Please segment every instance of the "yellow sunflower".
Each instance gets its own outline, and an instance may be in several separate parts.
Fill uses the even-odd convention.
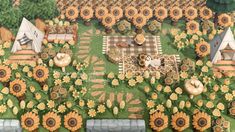
[[[78,113],[74,112],[70,112],[64,116],[64,124],[65,128],[66,128],[71,131],[76,131],[82,127],[82,118]]]
[[[176,6],[174,8],[173,6],[170,10],[169,16],[171,17],[173,21],[177,21],[181,18],[182,18],[183,15],[182,10],[182,9]]]
[[[192,20],[196,18],[198,16],[197,9],[196,9],[192,6],[190,6],[186,8],[184,12],[185,16],[188,20]]]
[[[94,12],[92,8],[87,6],[85,6],[81,8],[80,15],[84,20],[88,20],[92,18],[93,16],[93,12]]]
[[[171,124],[174,129],[178,131],[182,131],[189,127],[189,116],[182,112],[179,112],[175,114],[172,116],[172,119]]]
[[[204,19],[206,20],[210,19],[213,15],[212,11],[208,8],[205,6],[199,9],[199,16]]]
[[[158,7],[156,7],[155,10],[154,16],[155,14],[155,16],[158,20],[163,21],[166,17],[167,19],[168,13],[168,12],[166,8],[162,6]]]
[[[202,42],[197,44],[196,45],[196,49],[195,50],[198,55],[198,56],[203,57],[207,56],[210,52],[210,45],[206,42]]]
[[[43,82],[47,79],[49,75],[49,71],[47,67],[39,65],[35,67],[34,66],[33,73],[33,78],[37,80],[39,82]]]
[[[10,93],[16,96],[16,97],[20,97],[24,95],[26,91],[26,83],[23,81],[19,79],[15,79],[14,81],[10,82]]]
[[[209,128],[211,127],[211,119],[210,115],[206,114],[208,113],[201,112],[196,113],[193,117],[193,125],[196,130],[200,131],[204,131]]]
[[[26,129],[28,131],[33,131],[37,129],[38,129],[38,128],[40,124],[38,115],[36,115],[36,114],[32,112],[29,112],[25,113],[25,114],[21,116],[21,124],[22,128]]]
[[[197,33],[199,30],[199,23],[195,21],[189,21],[188,23],[187,21],[186,28],[188,33],[191,34]]]
[[[59,117],[56,113],[52,112],[48,112],[47,114],[43,115],[43,119],[42,123],[43,127],[50,131],[54,131],[58,129],[61,125],[61,120],[60,115]]]
[[[105,15],[108,14],[108,9],[105,7],[97,7],[95,11],[95,15],[97,19],[102,20]]]
[[[230,16],[227,14],[222,14],[218,16],[218,23],[219,25],[224,27],[228,27],[232,25],[232,20],[231,16]]]
[[[125,17],[129,19],[130,21],[138,12],[138,11],[135,7],[131,6],[128,6],[125,10]]]
[[[69,6],[66,10],[65,16],[70,20],[74,20],[78,18],[79,12],[78,8],[74,6]]]
[[[165,129],[167,126],[168,128],[168,118],[165,114],[164,116],[164,113],[158,112],[153,113],[155,114],[150,115],[150,123],[149,123],[151,128],[156,131],[161,131]]]
[[[153,17],[153,12],[151,8],[147,6],[143,6],[145,7],[140,8],[140,13],[141,13],[145,16],[147,20]]]
[[[116,7],[111,7],[110,13],[112,14],[117,21],[123,17],[123,11],[121,7],[114,6]]]
[[[146,25],[147,21],[146,17],[144,15],[140,14],[136,14],[133,18],[132,21],[135,26],[140,29],[141,28],[145,25]]]
[[[115,17],[111,14],[107,14],[103,17],[102,22],[102,24],[106,27],[110,28],[114,25],[116,21],[115,22]]]
[[[0,65],[0,82],[6,82],[10,79],[11,73],[11,69],[7,66]]]

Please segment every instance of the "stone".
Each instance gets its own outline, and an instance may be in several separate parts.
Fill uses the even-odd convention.
[[[38,18],[35,20],[35,24],[38,29],[43,32],[45,32],[46,28],[46,25],[43,20],[42,20]]]
[[[0,38],[3,42],[8,41],[12,41],[14,39],[14,35],[13,34],[9,29],[2,27],[0,29]]]

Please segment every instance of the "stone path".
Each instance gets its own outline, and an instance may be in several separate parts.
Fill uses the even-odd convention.
[[[28,49],[26,50],[21,50],[11,54],[9,58],[8,59],[8,63],[17,63],[28,64],[36,62],[37,58],[37,53],[32,50],[28,50]]]
[[[222,61],[218,61],[213,67],[214,69],[212,70],[217,71],[219,71],[225,73],[226,76],[228,73],[232,76],[235,76],[235,61],[227,60],[220,60]]]

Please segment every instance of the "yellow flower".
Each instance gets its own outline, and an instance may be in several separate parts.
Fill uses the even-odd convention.
[[[139,75],[139,76],[136,77],[136,81],[139,83],[142,83],[144,79],[143,77]]]
[[[88,79],[88,77],[86,73],[82,73],[81,75],[81,79],[84,81]]]
[[[228,101],[232,101],[233,99],[233,95],[229,93],[226,93],[225,95],[225,99]]]
[[[188,78],[188,73],[186,72],[181,72],[180,75],[180,77],[184,79]]]
[[[208,67],[207,66],[203,66],[201,70],[203,71],[201,72],[208,72]]]
[[[171,90],[170,86],[166,86],[164,89],[165,94],[166,93],[170,93],[171,91]]]
[[[110,72],[107,77],[110,79],[113,79],[115,76],[113,72]]]
[[[211,100],[214,100],[216,96],[216,93],[214,92],[210,94],[209,97]]]
[[[61,113],[63,113],[67,110],[66,109],[65,105],[61,105],[58,107],[58,111]]]
[[[206,77],[203,78],[203,83],[207,84],[211,82],[211,78],[206,76]]]
[[[164,108],[165,109],[163,105],[159,104],[161,105],[157,105],[156,110],[161,111],[159,112],[164,112]]]
[[[72,94],[72,95],[76,100],[79,96],[79,92],[76,90],[74,90]]]
[[[118,75],[118,79],[123,80],[125,79],[125,75],[122,73]]]
[[[170,95],[170,99],[173,100],[177,100],[178,98],[177,94],[173,93]]]
[[[224,80],[224,84],[227,85],[231,84],[230,83],[230,79],[228,78]]]
[[[119,84],[118,80],[117,79],[113,79],[111,83],[113,86],[118,86]]]
[[[97,109],[97,112],[100,113],[104,113],[106,109],[104,105],[99,105]]]
[[[219,109],[214,109],[212,113],[214,116],[220,117],[221,115],[221,113]]]
[[[183,109],[185,106],[185,101],[180,101],[179,106],[180,109]]]
[[[57,79],[60,77],[60,72],[54,71],[53,76],[56,80]]]
[[[33,75],[33,74],[30,70],[27,74],[27,76],[31,78]]]
[[[43,103],[39,103],[37,106],[38,109],[40,110],[44,110],[45,108],[45,104]]]
[[[202,101],[201,99],[197,101],[197,105],[201,107],[203,104],[203,99]]]
[[[53,100],[47,100],[47,104],[48,108],[52,109],[53,107],[54,109],[55,104]]]
[[[146,86],[145,85],[144,90],[147,94],[150,90],[150,87]]]
[[[186,104],[185,104],[187,108],[190,108],[191,106],[191,102],[190,101],[186,101]]]
[[[212,101],[208,101],[206,104],[206,107],[211,109],[212,107],[213,109],[214,105]]]
[[[134,79],[130,79],[128,82],[129,86],[133,86],[132,87],[136,85],[136,81]]]
[[[85,103],[84,100],[80,100],[79,102],[79,106],[82,107],[86,104]]]
[[[125,76],[128,80],[129,79],[133,77],[133,73],[131,71],[127,71],[129,72],[126,72]]]
[[[94,109],[90,109],[88,112],[88,115],[91,117],[95,117],[96,115],[96,111]]]
[[[43,91],[46,91],[47,92],[49,88],[47,84],[46,84],[44,85],[43,86]]]
[[[71,74],[71,78],[73,78],[73,79],[77,78],[77,74],[78,73],[74,72]]]
[[[201,66],[203,65],[203,61],[202,60],[198,60],[196,63],[196,65]]]
[[[33,94],[35,91],[35,87],[34,86],[30,86],[30,90]]]
[[[67,108],[71,108],[72,106],[73,105],[71,101],[67,101],[66,104]]]
[[[70,82],[70,77],[68,76],[64,76],[63,78],[63,82],[68,83]]]
[[[176,93],[178,94],[182,94],[183,90],[179,87],[178,86],[175,90]]]
[[[158,84],[156,88],[156,90],[160,92],[161,91],[163,86],[160,84]]]
[[[11,66],[12,69],[14,70],[18,69],[18,64],[16,63],[12,63]]]
[[[211,61],[207,61],[206,65],[209,67],[212,67],[212,62]]]
[[[29,72],[29,67],[28,66],[24,66],[23,71],[24,72]]]
[[[220,103],[219,104],[218,102],[217,107],[219,110],[224,110],[225,108],[224,104]]]
[[[87,104],[88,108],[93,108],[95,106],[95,102],[92,100],[88,100]]]
[[[81,79],[77,79],[75,82],[75,85],[81,86],[83,84]]]
[[[2,104],[1,106],[0,104],[0,113],[5,113],[7,109],[7,106]]]
[[[34,106],[34,102],[33,101],[29,101],[27,105],[27,108],[32,108]]]
[[[151,96],[151,98],[155,100],[155,99],[159,98],[158,97],[157,93],[152,93]]]
[[[147,100],[147,107],[149,108],[153,108],[155,106],[155,102],[152,100]]]
[[[41,94],[40,93],[36,93],[35,96],[36,99],[39,100],[41,99]]]
[[[226,85],[222,85],[220,89],[223,93],[227,93],[229,90],[228,86]]]
[[[213,86],[213,89],[216,93],[218,91],[220,87],[219,88],[219,84],[218,86],[217,84]]]
[[[83,94],[81,95],[85,95],[87,92],[87,88],[86,87],[82,87],[81,93]]]
[[[56,79],[54,83],[56,85],[61,85],[62,83],[63,82],[59,79]]]

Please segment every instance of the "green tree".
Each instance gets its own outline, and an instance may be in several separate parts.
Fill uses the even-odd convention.
[[[24,17],[25,17],[32,20],[37,18],[46,19],[51,19],[57,16],[58,14],[57,6],[56,5],[56,1],[54,0],[22,0],[20,6],[20,8],[22,12]]]
[[[207,0],[206,3],[207,6],[215,12],[218,13],[225,13],[230,12],[235,10],[235,1],[233,0]]]
[[[12,0],[1,0],[0,3],[0,12],[4,11],[12,7]]]

